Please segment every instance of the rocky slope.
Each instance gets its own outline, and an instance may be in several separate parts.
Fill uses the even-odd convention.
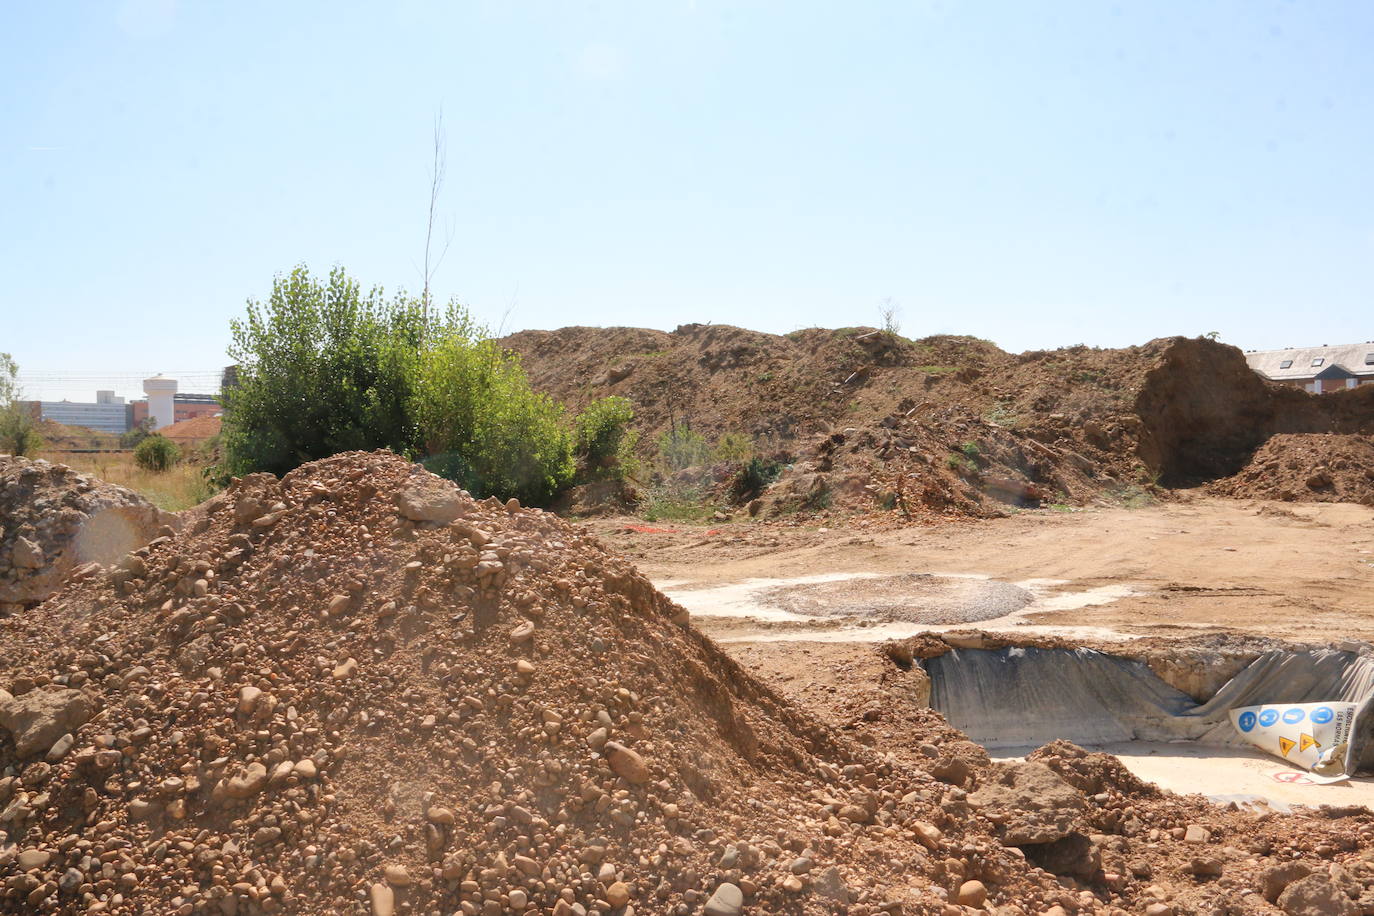
[[[0,455],[0,616],[37,604],[51,595],[70,574],[86,564],[109,564],[152,539],[162,527],[175,522],[174,517],[157,509],[136,493],[81,474],[68,467],[44,461]]]

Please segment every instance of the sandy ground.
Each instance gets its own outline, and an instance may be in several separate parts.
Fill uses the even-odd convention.
[[[1226,500],[1198,497],[1138,509],[1036,510],[994,520],[892,530],[866,530],[861,523],[835,529],[734,522],[711,528],[671,525],[665,533],[626,531],[627,520],[603,520],[592,525],[602,537],[634,560],[647,575],[679,596],[688,590],[816,575],[937,573],[981,577],[1033,590],[1041,603],[1022,614],[1025,624],[1058,628],[1090,627],[1130,636],[1182,636],[1190,630],[1228,630],[1303,641],[1374,640],[1374,508],[1346,504],[1300,504]],[[697,622],[707,630],[739,629],[722,620]],[[1072,596],[1087,594],[1113,600],[1083,604]]]
[[[840,527],[734,521],[711,528],[610,519],[591,524],[599,535],[629,556],[743,665],[838,726],[876,681],[873,642],[923,631],[963,628],[1059,635],[1098,643],[1149,636],[1184,640],[1208,632],[1232,632],[1318,643],[1374,640],[1374,509],[1349,504],[1300,504],[1229,500],[1187,495],[1178,500],[1143,508],[1021,512],[1004,519],[889,530],[859,520]],[[1340,786],[1308,785],[1279,760],[1244,752],[1135,743],[1107,748],[1140,775],[1175,791],[1204,793],[1220,801],[1261,799],[1269,805],[1374,803],[1374,780],[1356,780]]]

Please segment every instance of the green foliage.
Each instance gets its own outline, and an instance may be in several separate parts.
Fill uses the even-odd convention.
[[[667,521],[690,522],[701,522],[709,520],[717,510],[708,501],[708,496],[701,488],[661,486],[648,488],[641,510],[643,517],[650,522]]]
[[[976,460],[981,454],[981,450],[978,444],[972,441],[966,441],[961,445],[959,450],[970,460]]]
[[[684,426],[666,430],[658,439],[659,460],[666,471],[670,473],[707,463],[710,459],[711,451],[704,437]]]
[[[570,482],[573,472],[572,445],[561,407],[531,389],[518,357],[500,348],[460,305],[452,304],[441,318],[432,318],[421,301],[401,294],[387,300],[378,288],[366,293],[339,267],[321,282],[302,266],[274,280],[272,295],[264,305],[250,300],[245,319],[233,321],[230,356],[237,361],[237,386],[225,389],[224,458],[219,477],[264,470],[281,475],[302,463],[345,451],[387,448],[406,456],[423,456],[429,468],[457,482],[477,496],[515,497],[528,504],[544,503]]]
[[[574,452],[589,479],[624,479],[634,477],[638,469],[634,451],[638,441],[638,432],[629,427],[635,415],[631,402],[625,398],[617,396],[607,396],[592,402],[576,419],[574,425]]]
[[[145,419],[131,429],[122,434],[119,439],[120,447],[126,449],[134,449],[142,442],[152,434],[152,426],[154,422],[153,417],[145,417]]]
[[[412,402],[414,419],[421,433],[426,467],[455,481],[476,496],[516,497],[524,504],[543,505],[571,482],[574,471],[572,440],[564,421],[563,407],[532,390],[517,354],[500,349],[458,306],[450,306],[446,322],[421,355]]]
[[[42,446],[42,439],[37,430],[37,420],[29,408],[21,399],[22,392],[18,383],[18,366],[9,353],[0,353],[0,453],[22,456],[33,454]]]
[[[143,439],[134,450],[134,461],[145,470],[156,472],[164,472],[172,468],[181,457],[181,450],[176,444],[162,435],[154,433]]]
[[[735,432],[725,432],[717,440],[713,453],[714,460],[720,462],[745,463],[755,455],[755,447],[752,439],[743,433]]]
[[[238,386],[225,390],[225,470],[234,476],[256,470],[282,474],[305,462],[344,451],[389,448],[401,454],[413,454],[419,433],[409,411],[426,331],[425,313],[419,303],[399,296],[386,302],[377,288],[363,295],[358,283],[337,266],[322,283],[300,265],[288,275],[275,278],[271,296],[265,304],[249,300],[246,318],[231,322],[232,342],[228,353],[238,364]]]
[[[962,453],[958,452],[952,452],[946,460],[946,466],[951,470],[961,474],[973,474],[978,470],[978,466],[973,459]]]
[[[731,483],[731,497],[736,502],[745,502],[758,498],[767,487],[780,476],[783,468],[779,463],[763,459],[756,456],[750,458],[737,473]]]

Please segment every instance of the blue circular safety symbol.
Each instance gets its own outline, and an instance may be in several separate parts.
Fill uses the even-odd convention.
[[[1311,720],[1317,724],[1324,724],[1330,722],[1334,717],[1334,712],[1330,707],[1322,706],[1312,711],[1311,716]]]
[[[1283,713],[1283,721],[1288,724],[1295,724],[1301,721],[1306,715],[1304,711],[1298,708],[1290,708]]]
[[[1260,725],[1264,727],[1272,726],[1278,721],[1279,715],[1277,711],[1271,709],[1267,709],[1260,712],[1258,719]]]
[[[1245,732],[1251,731],[1256,726],[1256,714],[1251,711],[1247,711],[1238,716],[1238,723],[1241,730]]]

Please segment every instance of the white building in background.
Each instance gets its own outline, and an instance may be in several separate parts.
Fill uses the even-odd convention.
[[[1266,379],[1300,388],[1314,394],[1343,390],[1374,383],[1374,342],[1357,344],[1246,352],[1246,360],[1252,369]]]
[[[159,376],[143,380],[143,390],[147,396],[148,414],[152,421],[151,426],[155,430],[168,426],[176,422],[175,411],[175,397],[177,389],[177,380]]]
[[[124,398],[115,396],[113,391],[96,391],[96,403],[61,401],[38,401],[41,418],[64,425],[84,427],[97,431],[121,434],[128,430],[129,408]]]

